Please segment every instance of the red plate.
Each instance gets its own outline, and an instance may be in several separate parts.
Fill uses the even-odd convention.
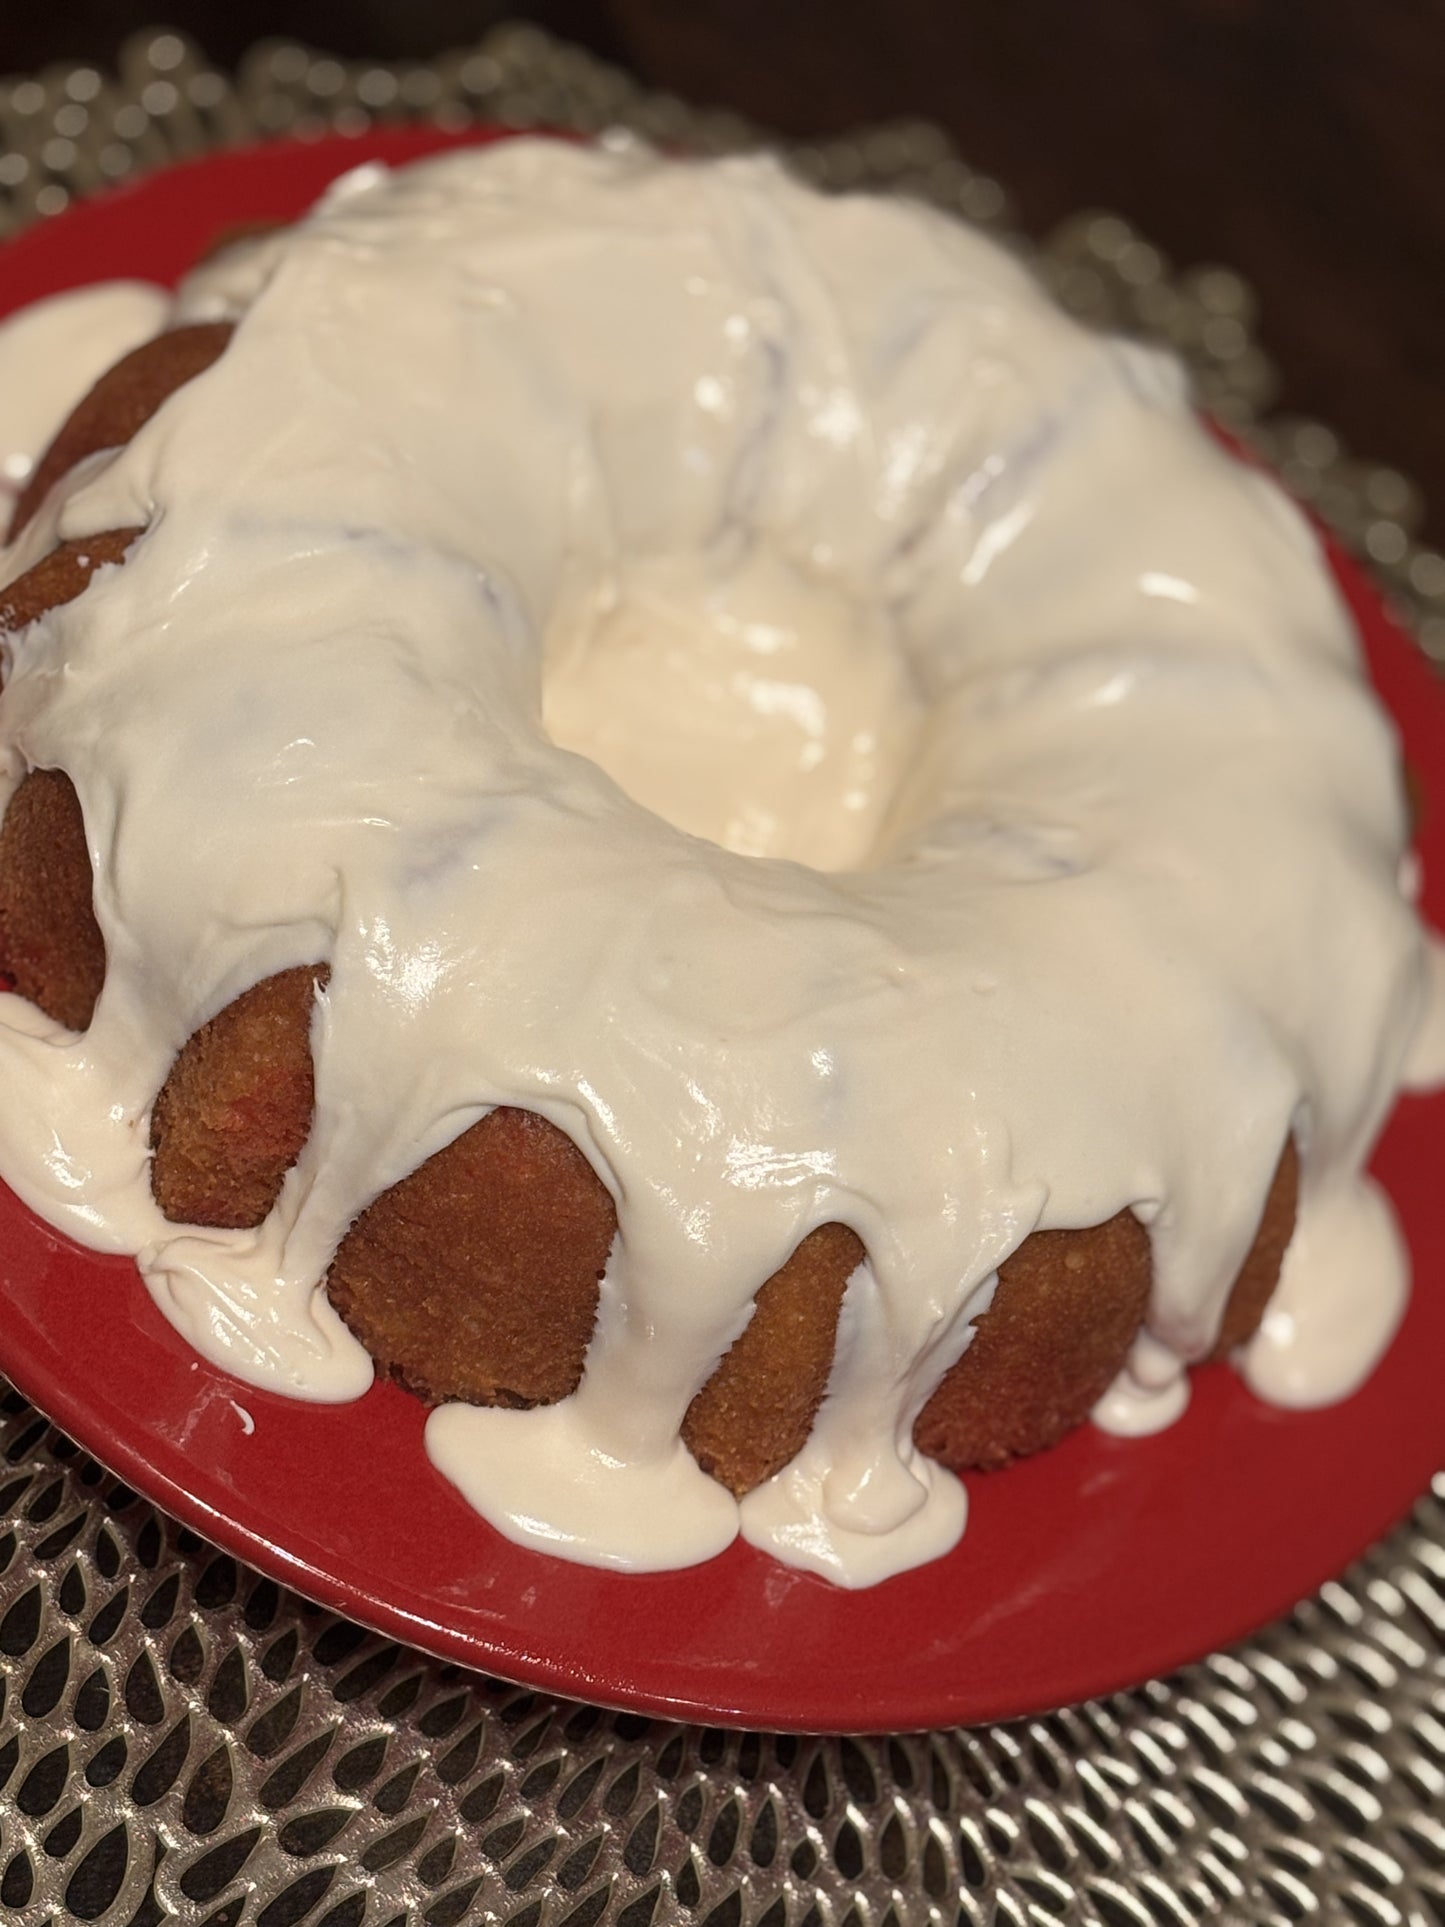
[[[0,1193],[0,1250],[9,1310],[0,1326],[0,1368],[99,1460],[178,1518],[275,1578],[390,1635],[483,1670],[583,1699],[669,1715],[781,1729],[896,1730],[1022,1715],[1137,1682],[1230,1642],[1290,1607],[1397,1521],[1445,1459],[1439,1361],[1445,1354],[1445,1217],[1437,1204],[1445,1104],[1404,1103],[1376,1160],[1406,1226],[1418,1283],[1403,1331],[1365,1390],[1327,1412],[1288,1415],[1257,1402],[1226,1366],[1198,1372],[1189,1413],[1154,1439],[1121,1442],[1085,1426],[1053,1452],[971,1483],[972,1518],[963,1544],[948,1558],[862,1593],[845,1593],[738,1544],[704,1568],[631,1578],[571,1565],[510,1545],[471,1513],[423,1456],[423,1408],[388,1385],[350,1407],[304,1406],[241,1385],[196,1358],[158,1315],[130,1262],[81,1251]],[[69,286],[120,275],[172,280],[225,225],[298,213],[335,174],[364,159],[403,160],[446,143],[434,132],[395,132],[223,154],[141,181],[29,232],[5,252],[1,312]],[[1431,773],[1445,762],[1445,707],[1428,671],[1355,568],[1335,562],[1414,769]],[[1427,817],[1422,838],[1429,875],[1445,880],[1445,824]]]

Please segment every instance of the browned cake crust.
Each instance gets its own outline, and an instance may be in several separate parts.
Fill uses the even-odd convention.
[[[1284,1255],[1293,1234],[1297,1211],[1299,1176],[1298,1154],[1292,1137],[1286,1141],[1274,1175],[1258,1231],[1226,1304],[1212,1359],[1221,1360],[1249,1340],[1257,1330],[1277,1284]]]
[[[239,996],[191,1037],[177,1057],[152,1109],[152,1193],[168,1220],[233,1229],[260,1224],[273,1207],[286,1174],[305,1144],[314,1108],[314,1080],[309,1035],[316,990],[327,982],[327,967],[309,964],[270,976]]]
[[[741,1497],[790,1462],[805,1443],[825,1391],[833,1359],[839,1313],[847,1280],[865,1258],[864,1247],[851,1228],[832,1222],[817,1228],[799,1244],[789,1260],[758,1289],[749,1323],[690,1404],[681,1437],[702,1469]]]
[[[92,876],[81,810],[73,784],[65,772],[36,770],[19,784],[0,827],[0,968],[19,992],[56,1020],[77,1031],[88,1027],[104,978],[104,944],[94,915]],[[234,331],[228,323],[175,330],[137,348],[103,375],[62,426],[16,503],[8,533],[13,541],[55,482],[85,455],[124,444],[177,388],[217,360]],[[0,627],[14,631],[81,595],[100,566],[121,561],[142,530],[122,529],[62,543],[0,595]]]
[[[17,631],[47,613],[76,599],[88,585],[97,568],[120,562],[143,531],[134,528],[111,531],[62,543],[0,593],[0,630]]]
[[[0,826],[0,970],[15,990],[55,1020],[78,1032],[88,1027],[104,978],[106,952],[93,909],[92,869],[79,800],[71,779],[62,771],[36,769],[20,781]],[[0,630],[15,631],[81,595],[98,567],[120,562],[141,531],[128,528],[62,544],[0,593]]]
[[[210,323],[175,329],[146,342],[116,363],[79,402],[57,434],[16,502],[7,538],[13,542],[50,490],[75,464],[90,455],[124,445],[175,390],[216,362],[235,331],[230,323]]]
[[[1145,1316],[1152,1272],[1148,1234],[1131,1212],[1125,1211],[1092,1229],[1035,1231],[1002,1266],[991,1307],[978,1319],[973,1340],[933,1393],[915,1425],[914,1440],[923,1453],[954,1470],[995,1467],[1052,1444],[1084,1419],[1119,1370]]]
[[[336,1252],[326,1283],[333,1305],[382,1367],[423,1398],[519,1406],[553,1402],[576,1390],[596,1318],[600,1280],[617,1226],[614,1202],[577,1147],[555,1125],[533,1113],[504,1106],[490,1113],[382,1195],[358,1217]]]
[[[79,1032],[88,1026],[104,980],[106,951],[93,908],[92,868],[79,801],[70,778],[58,770],[34,770],[23,779],[13,795],[0,828],[0,969],[17,991],[55,1021]]]
[[[1146,1312],[1152,1272],[1147,1233],[1130,1212],[1123,1212],[1092,1230],[1034,1232],[1000,1268],[998,1287],[967,1351],[945,1376],[915,1424],[915,1442],[926,1455],[956,1471],[995,1468],[1051,1445],[1085,1419],[1122,1367]],[[1294,1227],[1298,1165],[1293,1140],[1286,1140],[1258,1231],[1227,1302],[1213,1359],[1223,1356],[1254,1333],[1278,1279],[1280,1264]]]

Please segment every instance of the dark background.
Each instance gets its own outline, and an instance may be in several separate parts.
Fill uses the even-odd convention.
[[[127,0],[68,0],[52,6],[0,0],[0,71],[35,68],[54,58],[108,61],[127,32],[155,22],[187,30],[224,66],[258,36],[284,34],[345,55],[417,56],[473,41],[498,20],[523,15],[694,101],[725,104],[786,133],[827,134],[891,114],[927,115],[944,125],[968,161],[999,176],[1032,233],[1087,205],[1122,212],[1179,265],[1218,259],[1242,271],[1261,294],[1264,340],[1286,376],[1282,403],[1336,425],[1359,455],[1395,463],[1426,487],[1433,539],[1445,541],[1445,0],[770,0],[400,0]]]

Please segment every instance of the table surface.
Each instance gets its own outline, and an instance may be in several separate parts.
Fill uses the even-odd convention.
[[[698,104],[721,102],[786,135],[814,138],[900,114],[927,116],[948,131],[965,160],[1006,182],[1021,225],[1036,238],[1082,207],[1120,208],[1178,265],[1221,260],[1244,274],[1261,296],[1264,344],[1283,372],[1282,407],[1331,421],[1360,455],[1405,470],[1433,504],[1430,537],[1445,546],[1445,6],[1438,0],[1089,0],[1011,0],[1004,5],[945,0],[412,0],[68,0],[65,7],[7,7],[0,28],[0,69],[35,69],[56,58],[110,60],[131,27],[159,18],[190,33],[224,65],[260,35],[282,34],[347,55],[399,58],[472,42],[495,21],[524,15]]]

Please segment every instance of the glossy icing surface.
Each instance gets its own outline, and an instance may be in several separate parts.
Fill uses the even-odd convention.
[[[427,1433],[437,1463],[504,1532],[571,1556],[634,1567],[704,1560],[741,1530],[785,1560],[860,1585],[944,1551],[963,1527],[961,1486],[912,1451],[911,1422],[989,1299],[999,1262],[1034,1228],[1088,1225],[1131,1207],[1150,1225],[1156,1273],[1149,1334],[1102,1415],[1140,1429],[1179,1408],[1179,1361],[1204,1354],[1291,1128],[1304,1158],[1300,1227],[1279,1300],[1245,1363],[1253,1384],[1288,1403],[1340,1395],[1368,1369],[1399,1317],[1405,1271],[1386,1208],[1359,1176],[1437,982],[1401,874],[1405,821],[1393,743],[1308,530],[1275,490],[1205,439],[1168,364],[1076,329],[990,244],[918,208],[812,195],[758,160],[699,167],[521,141],[475,155],[348,177],[303,227],[205,267],[180,291],[177,319],[241,318],[233,345],[118,454],[77,472],[2,562],[8,580],[61,538],[147,524],[125,564],[12,641],[0,740],[7,789],[35,764],[71,772],[92,841],[108,977],[90,1032],[71,1038],[14,998],[0,999],[2,1173],[35,1208],[89,1244],[134,1252],[161,1307],[201,1350],[244,1378],[319,1399],[355,1397],[372,1370],[317,1286],[356,1210],[497,1102],[527,1104],[569,1131],[617,1200],[620,1227],[581,1389],[532,1413],[442,1408]],[[317,1118],[275,1212],[254,1234],[168,1226],[148,1194],[147,1113],[176,1051],[195,1027],[262,975],[323,957],[333,973],[316,1011]],[[803,1454],[740,1507],[692,1464],[676,1433],[689,1399],[746,1320],[753,1293],[813,1225],[849,1222],[870,1254],[849,1285],[829,1396]]]
[[[9,319],[0,330],[0,506],[20,492],[34,465],[78,397],[119,358],[164,327],[172,303],[166,291],[148,282],[106,282],[60,294]]]

